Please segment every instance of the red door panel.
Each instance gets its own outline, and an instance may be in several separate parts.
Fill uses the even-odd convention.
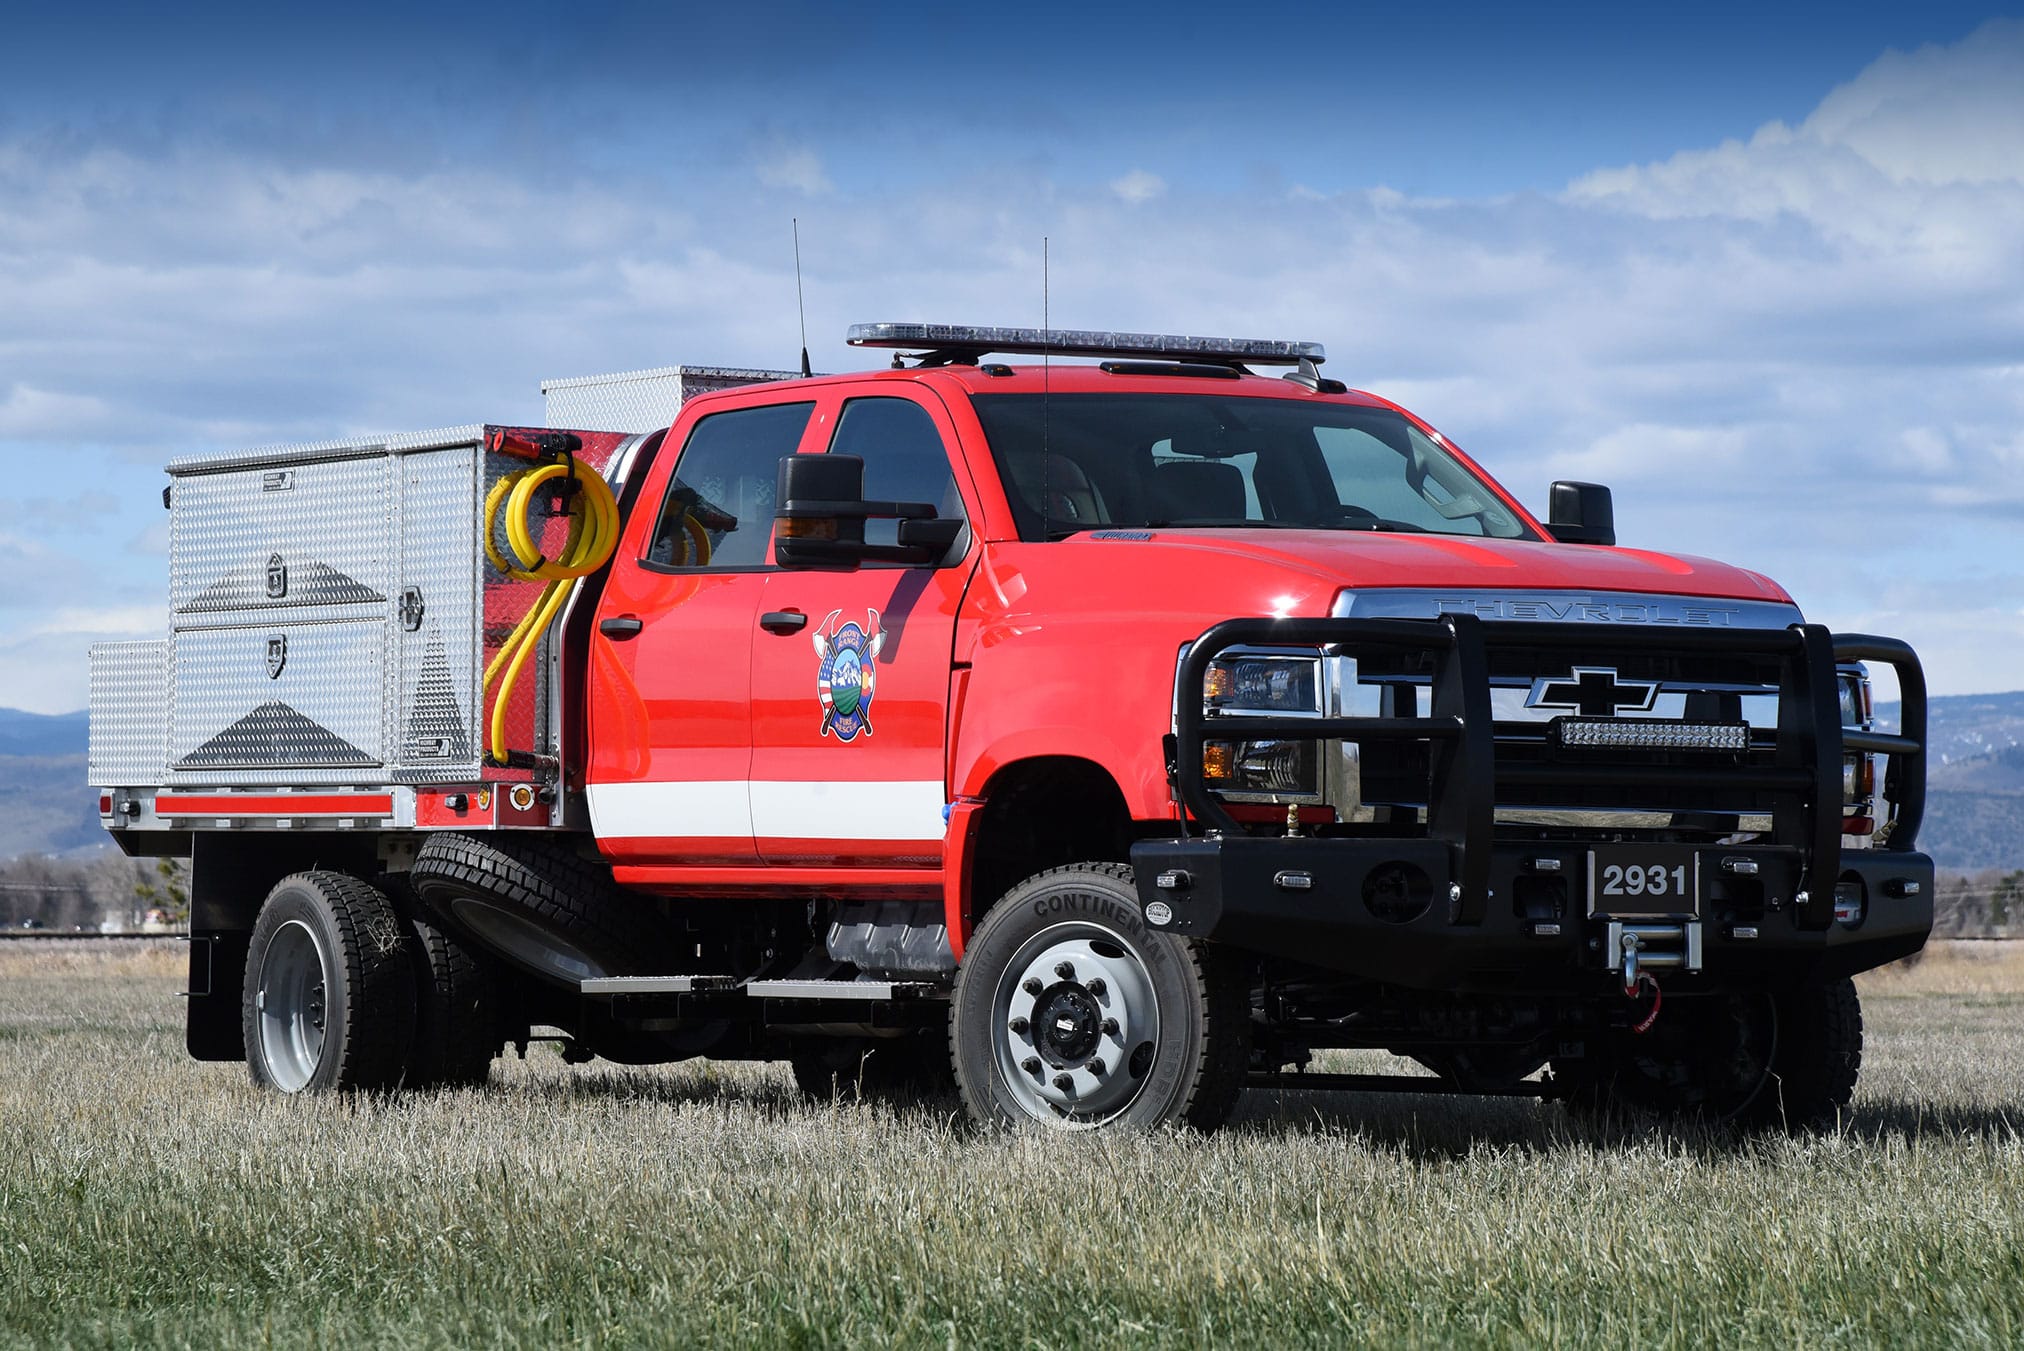
[[[955,618],[968,566],[939,569],[864,570],[853,573],[777,572],[768,576],[763,610],[771,615],[800,612],[807,622],[794,632],[757,631],[752,648],[752,816],[761,856],[769,864],[939,868],[945,825],[945,736]]]
[[[766,579],[763,574],[699,574],[671,576],[634,569],[608,583],[599,621],[637,619],[642,627],[634,637],[616,639],[601,632],[591,640],[589,800],[595,834],[608,857],[626,863],[756,863],[746,785],[751,763],[749,711],[751,635]]]

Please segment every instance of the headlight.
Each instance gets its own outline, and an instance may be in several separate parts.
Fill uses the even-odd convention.
[[[1321,663],[1317,655],[1233,653],[1210,664],[1203,690],[1206,711],[1212,714],[1320,716],[1322,709]],[[1203,776],[1211,788],[1224,794],[1315,797],[1320,791],[1321,746],[1315,741],[1270,739],[1248,741],[1212,740],[1204,743]]]
[[[1320,711],[1319,659],[1314,657],[1272,656],[1238,656],[1211,662],[1204,686],[1205,705],[1211,710],[1314,714]]]
[[[1872,694],[1866,671],[1858,667],[1843,668],[1838,674],[1838,684],[1841,725],[1845,728],[1867,728],[1873,716]]]
[[[1203,774],[1210,787],[1225,792],[1282,795],[1312,795],[1318,790],[1318,746],[1316,742],[1270,740],[1241,742],[1211,741],[1204,743]]]

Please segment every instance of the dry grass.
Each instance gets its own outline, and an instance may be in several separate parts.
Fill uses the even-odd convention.
[[[1577,1130],[1556,1109],[1522,1102],[1252,1094],[1235,1126],[1209,1140],[1176,1134],[1101,1139],[977,1134],[926,1112],[798,1104],[780,1067],[567,1068],[551,1054],[501,1065],[489,1089],[389,1100],[283,1100],[254,1093],[238,1067],[195,1065],[181,1055],[173,950],[0,953],[0,1340],[41,1346],[291,1344],[671,1344],[1052,1346],[1164,1344],[2017,1344],[2024,1339],[2024,1145],[2015,1129],[2024,1056],[2024,955],[1946,952],[1866,980],[1871,1059],[1850,1130],[1824,1139],[1751,1141],[1630,1126]]]

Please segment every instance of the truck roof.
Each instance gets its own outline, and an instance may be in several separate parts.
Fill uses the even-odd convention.
[[[1289,377],[1237,371],[1209,366],[1190,367],[1190,363],[1064,361],[1055,363],[1014,365],[994,362],[864,370],[768,383],[768,390],[781,391],[859,382],[869,379],[903,382],[977,395],[1000,394],[1157,392],[1331,400],[1365,406],[1398,408],[1388,400],[1361,390],[1319,393]],[[1164,365],[1176,368],[1164,371],[1150,368]]]

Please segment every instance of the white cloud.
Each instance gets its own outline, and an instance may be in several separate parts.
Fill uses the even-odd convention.
[[[1142,169],[1135,169],[1109,183],[1110,190],[1127,203],[1138,204],[1153,200],[1164,195],[1168,186],[1164,178]]]
[[[757,172],[759,180],[768,187],[791,190],[811,197],[829,194],[835,190],[819,155],[807,147],[781,147],[775,149],[758,163]]]
[[[539,419],[539,378],[685,362],[791,366],[799,343],[784,191],[798,194],[811,346],[819,369],[867,365],[837,341],[845,323],[874,319],[1038,323],[1042,237],[1050,239],[1052,316],[1058,325],[1321,338],[1333,352],[1328,371],[1418,410],[1538,508],[1553,476],[1611,481],[1625,542],[1725,558],[1780,579],[1823,622],[1895,631],[1932,649],[1936,690],[2024,686],[2014,609],[2024,589],[2014,538],[2024,517],[2024,239],[2024,24],[1993,23],[1955,45],[1878,59],[1798,123],[1646,165],[1596,170],[1557,194],[1432,202],[1387,190],[1212,193],[1187,182],[1188,212],[1137,209],[1170,187],[1146,170],[1079,186],[1014,157],[914,192],[855,195],[834,187],[815,138],[635,173],[481,169],[421,153],[406,167],[335,165],[196,139],[153,157],[80,140],[0,140],[0,462],[93,467],[89,486],[130,504],[90,551],[0,538],[0,559],[54,578],[42,607],[90,605],[107,537],[161,549],[158,462],[177,452],[482,420]],[[122,556],[120,606],[140,606],[163,585],[159,558]],[[82,703],[82,648],[69,676]]]

